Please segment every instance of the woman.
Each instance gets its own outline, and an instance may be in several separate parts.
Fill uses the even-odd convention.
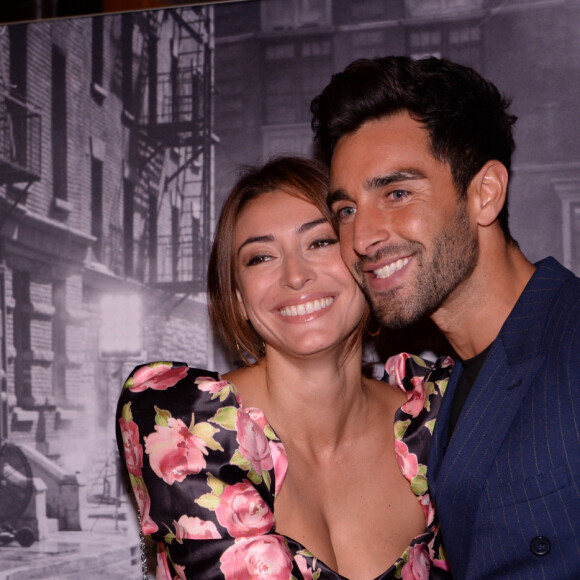
[[[393,386],[362,375],[362,335],[368,314],[364,298],[341,259],[333,218],[325,204],[326,174],[316,163],[298,158],[281,158],[246,173],[235,186],[222,211],[210,260],[208,280],[211,320],[219,337],[248,364],[224,376],[174,363],[155,363],[137,368],[126,383],[120,400],[118,438],[141,514],[142,529],[159,543],[158,578],[283,579],[349,578],[354,579],[421,578],[446,576],[437,525],[429,500],[425,478],[429,438],[451,362],[447,358],[435,369],[404,354],[386,363]]]

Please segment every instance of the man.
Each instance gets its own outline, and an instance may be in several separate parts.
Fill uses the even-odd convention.
[[[574,415],[580,398],[580,280],[550,257],[533,266],[509,234],[507,200],[515,117],[506,112],[509,104],[493,85],[468,68],[435,58],[414,61],[404,56],[355,62],[337,75],[312,104],[315,135],[331,166],[330,206],[338,219],[343,258],[366,293],[378,318],[389,328],[402,328],[428,315],[443,332],[458,356],[434,433],[428,469],[429,486],[441,519],[441,527],[453,575],[460,578],[580,578],[580,414]]]

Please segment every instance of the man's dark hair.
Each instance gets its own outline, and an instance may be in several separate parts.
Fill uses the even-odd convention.
[[[329,164],[336,144],[342,136],[353,133],[368,121],[380,119],[406,110],[413,119],[423,124],[428,132],[434,157],[449,164],[454,183],[460,196],[465,197],[469,183],[487,161],[497,159],[511,172],[511,156],[515,147],[512,129],[517,117],[507,112],[510,103],[491,82],[484,79],[473,69],[442,59],[431,57],[418,60],[403,56],[392,56],[381,58],[356,60],[342,72],[333,75],[331,81],[311,105],[313,131],[324,160]],[[513,242],[508,225],[507,199],[498,218],[507,240]]]

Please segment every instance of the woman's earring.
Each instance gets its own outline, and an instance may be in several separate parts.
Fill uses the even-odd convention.
[[[245,365],[249,367],[253,367],[257,365],[257,361],[253,362],[248,361],[243,352],[238,342],[236,340],[236,348],[239,355],[242,361]]]
[[[376,323],[377,327],[375,331],[371,331],[370,328],[370,323],[367,327],[367,332],[370,336],[374,338],[378,336],[379,335],[381,330],[381,326],[379,322],[375,319],[372,320]]]

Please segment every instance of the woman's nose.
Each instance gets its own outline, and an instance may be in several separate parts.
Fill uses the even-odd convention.
[[[281,283],[284,286],[294,289],[301,289],[308,281],[313,279],[314,275],[314,271],[312,265],[311,266],[304,256],[285,256],[282,272]]]

